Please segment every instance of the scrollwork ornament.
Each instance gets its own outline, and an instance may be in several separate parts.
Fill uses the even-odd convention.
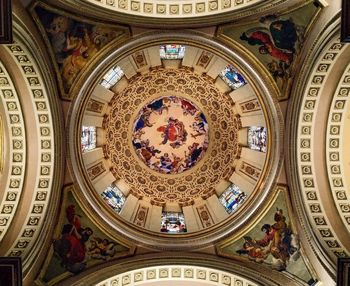
[[[314,217],[314,222],[315,220],[316,225],[325,225],[327,224],[325,218],[323,217]]]
[[[348,204],[340,204],[341,211],[345,213],[349,213],[350,211],[350,205]]]
[[[337,199],[340,200],[346,200],[347,198],[346,192],[344,191],[337,191],[336,194]]]
[[[6,226],[9,218],[7,217],[0,217],[0,226]]]
[[[331,229],[320,229],[320,234],[321,232],[322,237],[333,237],[333,235],[331,231],[329,230]]]

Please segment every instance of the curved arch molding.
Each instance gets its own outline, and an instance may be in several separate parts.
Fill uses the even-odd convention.
[[[0,94],[7,108],[12,143],[10,147],[11,168],[6,193],[1,204],[0,228],[1,238],[6,234],[6,240],[2,241],[1,248],[4,256],[18,256],[22,258],[23,268],[24,273],[38,261],[39,254],[45,251],[45,244],[49,238],[51,225],[59,200],[59,194],[62,182],[62,147],[60,134],[61,124],[57,100],[57,93],[53,80],[48,73],[45,58],[40,52],[40,48],[28,32],[21,27],[16,17],[14,24],[14,44],[3,45],[1,65],[5,85],[1,85]]]

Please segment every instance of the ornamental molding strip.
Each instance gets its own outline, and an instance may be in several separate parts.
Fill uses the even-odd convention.
[[[8,256],[25,256],[36,239],[40,235],[40,230],[44,222],[44,218],[46,214],[47,204],[50,198],[51,189],[53,178],[54,152],[55,150],[53,136],[53,126],[50,105],[44,83],[38,67],[34,59],[25,46],[16,36],[15,43],[7,46],[9,53],[21,71],[21,76],[26,80],[28,90],[36,116],[36,122],[34,126],[37,128],[36,132],[38,135],[38,152],[40,161],[38,167],[35,188],[33,192],[31,204],[31,212],[27,214],[26,222],[23,226],[20,234],[14,242],[11,248],[7,253]]]
[[[278,271],[274,271],[274,275],[271,275],[271,270],[259,265],[248,265],[236,260],[234,261],[225,258],[221,258],[214,255],[206,255],[197,253],[169,252],[161,253],[141,254],[136,257],[122,258],[118,261],[113,263],[109,263],[92,268],[89,273],[81,273],[66,279],[55,285],[62,286],[68,285],[75,286],[88,286],[92,285],[105,286],[114,285],[118,286],[131,285],[151,285],[152,282],[157,282],[163,285],[168,285],[167,282],[176,281],[181,285],[181,282],[191,285],[196,282],[208,285],[249,286],[305,285],[297,280]]]
[[[167,27],[201,27],[218,24],[235,20],[242,19],[247,20],[256,19],[257,15],[270,14],[297,8],[311,1],[297,0],[213,0],[206,1],[198,0],[182,0],[180,1],[172,0],[74,0],[47,0],[53,6],[58,6],[62,9],[76,11],[84,10],[87,16],[104,20],[113,21],[130,25],[140,25],[146,27],[164,27],[164,20],[165,18]]]
[[[345,49],[343,44],[339,42],[339,35],[330,40],[314,64],[305,89],[304,96],[300,105],[301,107],[298,124],[297,142],[297,148],[296,152],[297,156],[298,174],[302,197],[309,220],[314,230],[316,235],[326,249],[333,255],[333,259],[349,255],[348,252],[337,236],[335,230],[333,229],[325,212],[325,205],[320,199],[320,191],[327,191],[324,186],[320,187],[315,177],[316,170],[314,148],[317,138],[315,126],[316,122],[315,118],[321,101],[321,95],[324,90],[327,80],[331,75],[330,71]]]
[[[264,0],[213,0],[209,1],[195,0],[184,0],[180,2],[175,0],[170,1],[162,0],[102,0],[103,1],[95,0],[83,0],[86,2],[103,7],[114,11],[147,17],[152,17],[165,18],[169,17],[178,18],[186,18],[198,16],[216,15],[221,13],[234,11],[260,4]]]
[[[244,286],[259,286],[260,284],[255,283],[238,275],[232,274],[224,271],[203,267],[179,265],[166,265],[164,266],[150,267],[127,272],[115,276],[99,283],[95,286],[115,286],[136,285],[140,285],[151,282],[161,282],[165,283],[174,281],[185,282],[198,283],[210,283],[210,285],[221,285]]]
[[[345,144],[348,142],[347,128],[348,120],[347,116],[349,109],[350,81],[350,64],[349,64],[341,77],[332,101],[328,119],[327,134],[326,143],[327,141],[326,158],[327,162],[328,178],[331,188],[331,192],[337,208],[339,215],[350,234],[350,196],[347,175],[349,170],[347,166],[348,165],[347,154],[348,145]],[[322,235],[331,237],[332,233],[323,231]]]
[[[23,187],[25,172],[26,174],[26,132],[24,124],[24,118],[19,97],[9,74],[2,62],[0,60],[0,103],[4,106],[6,118],[2,118],[8,129],[8,154],[9,163],[8,172],[9,172],[8,177],[3,179],[6,181],[5,186],[5,190],[3,198],[0,204],[0,241],[1,241],[9,229],[11,223],[14,218],[20,199]]]

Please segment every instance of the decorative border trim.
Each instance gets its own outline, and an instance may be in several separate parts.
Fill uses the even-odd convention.
[[[8,178],[3,178],[6,185],[4,195],[2,200],[0,203],[0,242],[7,232],[16,212],[22,192],[26,167],[26,132],[24,123],[24,119],[18,95],[11,78],[4,65],[0,62],[0,102],[4,107],[6,118],[4,121],[8,127],[9,144],[8,149],[10,155],[9,170],[9,174]],[[20,59],[24,59],[21,56]]]
[[[326,151],[327,155],[326,159],[328,172],[328,177],[331,188],[332,195],[341,218],[345,226],[350,234],[350,197],[347,193],[348,187],[344,179],[346,176],[344,169],[343,149],[349,147],[344,145],[343,135],[346,131],[344,126],[346,119],[346,113],[349,109],[350,83],[350,63],[346,68],[346,69],[340,80],[336,91],[332,101],[328,119],[327,134],[326,142],[327,146]],[[330,237],[333,234],[329,233]]]
[[[40,234],[40,230],[43,226],[50,196],[52,183],[54,179],[53,175],[54,155],[55,149],[53,137],[53,124],[49,100],[43,80],[38,67],[31,54],[20,40],[16,39],[15,43],[11,45],[7,45],[7,49],[21,72],[21,77],[27,81],[27,86],[33,105],[33,109],[36,114],[36,121],[35,125],[37,128],[38,140],[39,144],[38,148],[39,154],[38,174],[33,192],[30,210],[25,220],[26,222],[22,227],[20,234],[14,241],[11,248],[6,254],[8,256],[24,256],[30,249],[35,240]]]
[[[162,276],[160,274],[168,272],[168,277],[174,280],[179,279],[179,272],[175,270],[175,276],[171,270],[181,268],[180,277],[184,277],[193,275],[193,278],[185,278],[193,281],[204,282],[209,285],[215,282],[217,276],[218,278],[219,285],[242,286],[259,285],[259,286],[268,285],[272,286],[283,285],[305,285],[305,283],[301,283],[290,276],[280,272],[274,271],[274,275],[271,275],[271,269],[257,265],[251,265],[237,260],[233,261],[226,258],[219,257],[215,255],[201,254],[193,252],[186,253],[182,252],[158,252],[150,254],[140,254],[135,257],[131,257],[122,259],[113,263],[107,264],[102,267],[95,267],[91,269],[89,273],[82,273],[70,278],[68,278],[55,285],[59,286],[72,285],[70,286],[87,285],[97,285],[102,286],[101,281],[108,280],[120,275],[123,276],[128,273],[133,273],[138,278],[137,272],[141,272],[146,280],[147,276],[146,270],[151,270],[155,269],[155,279]],[[206,275],[206,281],[198,277],[198,279],[195,271],[185,271],[185,269],[202,269]],[[224,276],[232,277],[230,285],[222,283],[228,281]],[[211,272],[219,274],[212,277],[212,281],[209,280]],[[165,277],[158,279],[165,282],[171,280]],[[128,285],[143,285],[143,282]],[[246,281],[247,285],[241,282]],[[119,286],[121,284],[111,284]],[[148,280],[150,283],[153,279]]]
[[[95,5],[114,11],[147,17],[152,17],[165,18],[169,17],[178,18],[184,18],[211,15],[216,15],[220,13],[234,11],[261,3],[264,0],[210,0],[206,1],[200,0],[184,0],[179,3],[179,1],[153,0],[82,0],[85,2]]]
[[[320,55],[318,61],[314,63],[312,71],[305,90],[305,95],[302,100],[298,126],[297,147],[296,154],[298,154],[297,160],[299,183],[301,187],[301,191],[306,211],[315,230],[317,230],[316,235],[335,256],[341,257],[350,254],[344,251],[344,247],[336,236],[334,231],[329,223],[328,219],[323,211],[324,207],[319,199],[319,188],[313,176],[315,170],[313,148],[316,137],[316,131],[314,127],[315,123],[315,117],[320,100],[320,95],[325,87],[326,80],[330,75],[326,72],[331,69],[340,55],[344,44],[340,44],[338,36],[332,39]]]
[[[166,284],[166,281],[193,282],[210,283],[210,285],[254,286],[258,286],[258,284],[236,275],[219,270],[204,267],[179,265],[165,265],[163,266],[151,267],[139,269],[116,275],[95,285],[98,286],[119,286],[132,285],[140,283],[145,283],[155,281],[162,281]]]

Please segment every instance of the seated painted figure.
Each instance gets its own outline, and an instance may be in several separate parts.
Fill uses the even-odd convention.
[[[162,132],[162,134],[163,140],[161,144],[165,144],[169,141],[174,142],[170,144],[171,147],[176,148],[180,146],[186,142],[187,135],[187,131],[186,131],[183,123],[177,119],[170,117],[168,120],[168,124],[157,128],[157,131]]]
[[[69,205],[66,210],[66,216],[69,222],[69,223],[64,225],[61,234],[61,238],[53,241],[53,246],[56,254],[61,258],[61,262],[64,267],[69,271],[74,273],[82,271],[86,266],[84,262],[86,253],[86,248],[85,244],[89,239],[93,232],[90,227],[83,228],[81,225],[79,216],[76,215],[74,205]]]

